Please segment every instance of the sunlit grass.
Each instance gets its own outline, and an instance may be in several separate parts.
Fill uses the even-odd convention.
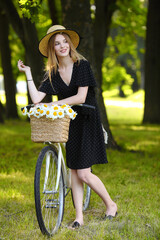
[[[127,95],[125,98],[119,97],[118,92],[119,92],[118,89],[114,89],[109,91],[104,91],[103,94],[103,96],[105,100],[110,99],[117,101],[118,100],[122,102],[124,101],[128,101],[131,100],[133,102],[142,102],[143,104],[144,100],[144,90],[140,90],[134,93]]]
[[[107,111],[107,115],[109,120],[112,124],[141,124],[143,119],[144,103],[144,91],[142,90],[132,94],[125,98],[122,98],[118,97],[117,92],[118,90],[114,89],[116,90],[108,91],[104,92],[103,95]]]
[[[13,171],[8,174],[4,173],[1,173],[0,176],[1,180],[3,183],[3,185],[1,185],[0,197],[1,201],[4,200],[8,200],[15,199],[18,201],[23,201],[25,200],[24,197],[26,190],[26,186],[32,184],[32,180],[34,180],[30,177],[26,177],[22,172],[17,171]],[[24,189],[23,188],[24,185],[26,185]]]
[[[122,151],[107,150],[108,164],[95,166],[93,168],[93,172],[100,177],[113,199],[118,205],[118,217],[112,221],[103,221],[102,218],[104,216],[105,208],[103,203],[99,196],[92,192],[91,200],[89,209],[84,214],[84,226],[76,231],[71,231],[67,227],[74,219],[75,215],[75,211],[73,207],[70,194],[66,198],[66,202],[64,216],[62,226],[56,235],[50,239],[81,240],[87,239],[108,240],[155,240],[160,239],[160,203],[159,199],[160,193],[160,125],[140,125],[143,115],[143,108],[135,108],[119,107],[111,105],[106,108],[114,138],[121,147]],[[0,239],[15,240],[33,240],[49,239],[41,234],[37,223],[34,202],[34,174],[37,157],[44,144],[32,143],[30,139],[30,126],[28,121],[20,121],[6,120],[4,124],[0,125],[0,134],[1,132],[0,144]],[[143,93],[138,93],[129,98],[134,102],[142,102],[143,98]],[[117,101],[118,97],[109,96],[109,100]]]
[[[107,152],[109,164],[105,165],[93,166],[93,172],[99,176],[106,186],[112,198],[117,202],[119,210],[118,217],[111,222],[102,220],[105,210],[104,204],[96,194],[92,192],[91,202],[89,208],[84,215],[85,225],[77,231],[70,231],[66,226],[74,220],[75,212],[72,203],[70,195],[67,196],[64,217],[61,229],[52,239],[115,239],[113,240],[122,239],[159,239],[160,235],[159,227],[160,221],[160,205],[159,200],[160,178],[159,174],[160,170],[160,164],[159,160],[160,152],[159,144],[160,136],[160,126],[118,125],[111,125],[112,131],[117,141],[123,148],[122,152],[109,150]],[[0,143],[2,147],[0,150],[1,158],[0,167],[1,171],[0,176],[0,214],[0,239],[46,239],[41,233],[38,226],[34,206],[34,193],[33,189],[34,175],[34,171],[37,157],[40,150],[44,144],[35,144],[30,141],[30,127],[28,122],[14,121],[7,121],[4,126],[0,125],[1,136]]]

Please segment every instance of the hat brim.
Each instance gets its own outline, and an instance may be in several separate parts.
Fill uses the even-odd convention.
[[[79,46],[80,40],[81,39],[79,34],[76,31],[67,29],[58,29],[54,31],[49,33],[42,38],[39,43],[39,50],[41,54],[45,57],[48,57],[48,42],[50,38],[54,35],[58,33],[64,33],[68,34],[75,48],[77,48]]]

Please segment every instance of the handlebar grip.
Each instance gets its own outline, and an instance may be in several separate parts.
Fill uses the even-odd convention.
[[[90,105],[86,104],[81,104],[82,107],[91,108],[89,109],[94,109],[95,111],[95,106]]]

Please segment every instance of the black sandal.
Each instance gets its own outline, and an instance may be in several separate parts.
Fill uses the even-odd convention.
[[[80,227],[80,223],[76,221],[75,221],[72,226],[73,229],[76,229]]]
[[[114,218],[118,215],[118,211],[117,213],[116,211],[115,216],[110,215],[106,215],[105,213],[105,215],[103,219],[104,220],[108,220],[106,219],[111,220]]]

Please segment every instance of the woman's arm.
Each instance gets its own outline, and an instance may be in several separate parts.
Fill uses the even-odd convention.
[[[77,94],[72,96],[73,97],[69,97],[52,103],[55,104],[61,105],[66,104],[73,105],[80,104],[84,103],[86,99],[88,90],[88,86],[84,86],[86,87],[79,87],[78,90]]]
[[[29,66],[25,66],[21,60],[19,60],[18,63],[18,68],[20,72],[24,72],[26,75],[28,86],[29,92],[31,99],[34,104],[41,102],[42,100],[46,95],[47,94],[39,91],[38,91],[36,87],[32,78],[32,76],[31,71]],[[56,104],[60,105],[67,104],[72,105],[81,104],[85,102],[88,90],[88,86],[84,87],[79,87],[78,90],[77,94],[71,97],[66,98],[55,102],[53,104],[52,102],[48,105]]]
[[[38,91],[34,83],[32,76],[31,71],[29,66],[25,66],[21,60],[19,60],[18,63],[18,68],[20,72],[24,72],[26,75],[28,86],[29,92],[31,99],[34,104],[41,102],[41,101],[46,95],[47,94],[39,91]]]

